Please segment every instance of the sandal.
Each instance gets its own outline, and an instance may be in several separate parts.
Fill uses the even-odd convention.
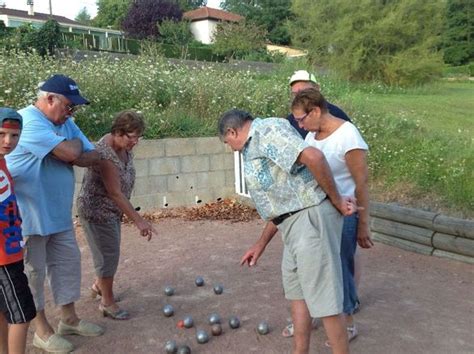
[[[355,325],[355,324],[352,325],[347,327],[348,342],[350,342],[358,336],[358,331]],[[326,340],[325,345],[325,346],[330,348],[331,346],[330,342]]]
[[[294,334],[294,327],[293,323],[290,323],[284,328],[282,332],[282,336],[286,338],[292,337]],[[312,325],[312,329],[317,329],[318,327],[318,322],[317,318],[314,318],[313,317],[311,327]]]
[[[91,297],[92,299],[96,299],[98,297],[102,297],[102,295],[101,291],[98,287],[96,283],[93,283],[93,284],[90,290],[91,292]],[[118,296],[114,295],[114,302],[120,302],[121,300],[122,299]]]
[[[115,310],[111,309],[113,305],[109,306],[106,306],[100,303],[99,307],[99,311],[101,311],[103,316],[105,317],[109,317],[116,320],[127,320],[131,317],[127,311],[120,308],[119,307]]]

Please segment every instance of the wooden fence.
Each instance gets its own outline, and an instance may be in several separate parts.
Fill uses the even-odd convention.
[[[427,255],[432,255],[449,258],[469,263],[474,264],[474,221],[449,217],[441,214],[387,204],[372,202],[371,206],[371,228],[374,239],[387,244]]]

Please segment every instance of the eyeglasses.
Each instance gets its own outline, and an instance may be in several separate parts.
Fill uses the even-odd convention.
[[[294,116],[294,120],[298,123],[302,123],[305,118],[312,112],[310,111],[311,112],[307,112],[307,113],[300,117],[298,117]]]
[[[143,136],[144,135],[133,135],[128,133],[124,133],[124,135],[130,140],[135,141],[139,142],[138,141],[142,140]]]
[[[74,113],[79,107],[79,106],[72,103],[71,104],[67,104],[62,100],[61,96],[55,95],[52,97],[56,97],[64,106],[67,112],[70,114]]]

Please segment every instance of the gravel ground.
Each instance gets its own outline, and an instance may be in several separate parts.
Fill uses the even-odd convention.
[[[280,273],[281,241],[278,236],[271,242],[257,267],[251,269],[237,265],[240,257],[259,235],[264,223],[259,221],[233,223],[228,221],[185,221],[181,219],[163,219],[156,224],[159,234],[148,243],[129,224],[123,227],[121,260],[116,280],[116,292],[122,299],[120,305],[131,313],[132,317],[129,321],[115,321],[102,317],[98,310],[98,301],[90,298],[89,289],[94,277],[90,253],[79,226],[77,235],[82,252],[82,299],[76,304],[79,316],[106,326],[106,334],[98,338],[69,337],[76,347],[76,353],[164,353],[164,343],[169,339],[188,344],[194,353],[290,353],[292,341],[279,335],[289,319],[288,303],[283,297]],[[377,243],[373,249],[362,251],[364,270],[360,288],[361,310],[356,319],[360,334],[351,344],[351,352],[365,354],[394,353],[474,353],[474,266],[440,258],[424,256]],[[195,329],[210,330],[206,320],[211,312],[217,312],[224,320],[222,336],[212,338],[207,344],[196,344]],[[320,328],[312,333],[311,353],[331,353],[324,345],[325,337],[324,330]],[[179,329],[175,324],[186,315],[193,315],[196,327],[189,329]],[[272,331],[266,336],[258,335],[254,329],[260,320],[267,320]],[[57,325],[59,313],[48,296],[47,312],[53,325]],[[239,316],[242,326],[234,331],[229,328],[227,320],[232,314]],[[162,315],[161,308],[167,302],[175,307],[175,316],[168,318]],[[223,295],[215,295],[211,289],[214,283],[224,284]],[[163,290],[167,284],[177,289],[174,296],[166,297]],[[202,287],[195,287],[194,280],[197,275],[202,275],[207,283]],[[29,344],[27,353],[41,353]],[[32,342],[33,324],[27,341]]]

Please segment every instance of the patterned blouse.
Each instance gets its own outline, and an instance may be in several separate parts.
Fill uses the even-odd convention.
[[[77,199],[76,203],[79,215],[83,218],[90,222],[97,223],[107,223],[119,221],[123,214],[113,200],[109,198],[100,171],[99,166],[95,165],[87,169],[84,175],[82,186]],[[102,159],[107,159],[113,162],[119,172],[119,176],[122,193],[129,199],[135,182],[135,169],[133,163],[133,154],[127,151],[128,157],[128,162],[126,163],[119,159],[115,152],[110,146],[106,144],[103,137],[96,145],[96,149]]]
[[[244,164],[244,170],[246,185],[260,215],[264,220],[270,220],[280,215],[319,204],[326,198],[326,194],[318,185],[310,171],[303,165],[297,165],[296,161],[303,150],[309,146],[289,123],[286,119],[274,118],[261,119],[257,118],[252,123],[247,141],[242,151]]]

